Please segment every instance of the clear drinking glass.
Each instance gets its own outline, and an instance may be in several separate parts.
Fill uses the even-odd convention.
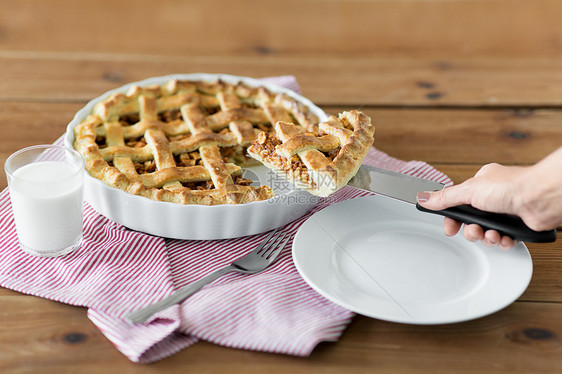
[[[83,218],[83,210],[84,160],[80,154],[72,149],[66,147],[54,145],[37,145],[20,150],[11,155],[6,161],[5,166],[13,212],[20,247],[26,252],[37,256],[46,257],[62,256],[80,247],[82,240]]]

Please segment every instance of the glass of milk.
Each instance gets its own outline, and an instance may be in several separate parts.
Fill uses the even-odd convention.
[[[66,147],[54,145],[37,145],[20,150],[10,156],[5,163],[5,171],[7,176],[9,191],[18,238],[21,248],[26,252],[37,256],[46,257],[62,256],[80,247],[82,241],[83,213],[84,160],[80,154],[72,149]]]

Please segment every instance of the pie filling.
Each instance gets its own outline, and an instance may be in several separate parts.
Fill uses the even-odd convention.
[[[308,171],[308,168],[298,155],[294,155],[289,158],[279,155],[276,150],[276,147],[282,144],[282,141],[278,138],[270,133],[263,132],[259,134],[258,138],[251,147],[253,153],[258,154],[260,158],[287,175],[292,179],[295,179],[314,189],[316,188],[316,183],[311,177]],[[328,152],[322,152],[325,157],[331,161],[337,156],[341,148],[339,147]]]
[[[238,165],[245,166],[255,164],[255,160],[247,154],[247,147],[238,146],[221,147],[220,151],[222,158],[225,163],[234,163]],[[177,167],[203,166],[203,162],[200,154],[197,150],[192,152],[180,153],[174,155],[174,160]],[[155,160],[150,160],[145,162],[133,161],[135,170],[139,175],[156,172],[157,168]],[[207,181],[181,182],[182,186],[190,190],[214,190],[215,186],[212,180]],[[159,121],[166,123],[183,120],[180,110],[169,110],[158,114]],[[132,126],[139,122],[139,115],[135,113],[122,116],[118,119],[122,126]],[[145,138],[143,136],[136,138],[125,139],[125,146],[132,148],[141,148],[147,145]],[[242,186],[250,186],[254,181],[238,176],[233,176],[233,181],[235,185]],[[105,136],[97,136],[95,141],[99,149],[103,149],[108,147]],[[188,133],[174,136],[167,136],[167,141],[177,141],[189,138],[192,135]],[[256,127],[266,130],[271,130],[271,124],[260,124]],[[206,112],[210,115],[216,113],[221,108],[207,108]],[[228,127],[218,132],[218,134],[232,134]],[[114,167],[113,162],[109,160],[108,165]]]

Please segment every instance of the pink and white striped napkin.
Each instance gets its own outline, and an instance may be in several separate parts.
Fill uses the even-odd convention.
[[[84,217],[84,240],[81,249],[64,257],[48,259],[31,256],[19,250],[7,188],[0,193],[0,286],[21,292],[73,305],[88,307],[88,317],[121,352],[134,362],[150,363],[171,355],[202,340],[229,347],[302,356],[308,356],[320,341],[337,341],[353,317],[353,313],[328,301],[311,289],[299,275],[292,261],[290,241],[277,261],[265,271],[256,275],[226,274],[187,300],[160,313],[147,324],[128,324],[123,318],[128,312],[161,299],[175,290],[235,260],[248,252],[264,239],[266,234],[227,240],[205,241],[172,240],[132,231],[101,216],[86,203]],[[426,163],[418,161],[401,161],[373,148],[368,154],[365,163],[450,184],[450,179]],[[323,199],[305,216],[285,226],[282,230],[293,237],[303,222],[316,212],[336,202],[371,194],[346,186],[329,198]],[[265,80],[299,91],[294,77],[284,76]]]

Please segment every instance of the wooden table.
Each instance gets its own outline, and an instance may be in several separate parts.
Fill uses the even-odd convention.
[[[562,144],[562,3],[555,0],[503,1],[486,0],[476,1],[309,0],[259,1],[184,1],[109,0],[90,2],[62,1],[0,0],[0,162],[21,147],[57,140],[76,111],[90,99],[128,82],[169,73],[211,72],[259,77],[286,74],[297,76],[304,94],[330,114],[359,107],[371,116],[376,124],[376,146],[394,157],[427,161],[459,183],[473,175],[484,162],[524,165],[534,163]],[[528,244],[534,263],[533,279],[527,291],[510,306],[490,316],[463,323],[435,326],[413,326],[391,323],[357,316],[338,343],[321,343],[308,359],[230,349],[202,342],[171,357],[147,366],[130,363],[87,319],[85,310],[0,288],[0,372],[136,372],[322,373],[471,373],[475,372],[500,373],[562,372],[562,238],[551,244]]]

